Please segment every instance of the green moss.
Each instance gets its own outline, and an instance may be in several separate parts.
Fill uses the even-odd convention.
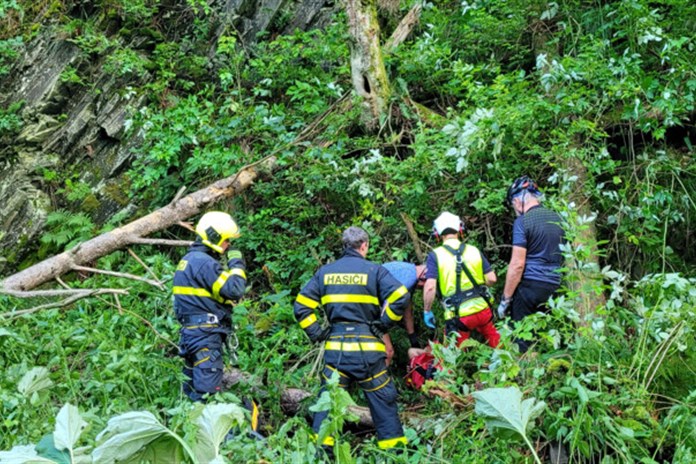
[[[130,188],[130,182],[126,179],[122,179],[121,182],[112,182],[106,185],[104,189],[104,193],[107,197],[115,202],[120,206],[125,206],[129,204],[130,200],[127,193]]]
[[[101,203],[100,202],[96,197],[94,194],[89,194],[83,201],[81,205],[81,208],[85,211],[94,211],[98,209]]]

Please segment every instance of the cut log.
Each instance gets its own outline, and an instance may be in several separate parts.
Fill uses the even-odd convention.
[[[8,277],[0,284],[5,290],[30,290],[80,266],[93,262],[101,257],[140,241],[144,237],[150,234],[167,228],[197,214],[210,205],[224,198],[235,196],[250,186],[262,171],[273,171],[277,166],[275,157],[271,156],[240,170],[236,175],[219,180],[204,188],[184,197],[133,222],[84,242],[65,252],[40,262],[22,271]]]
[[[302,389],[292,388],[286,388],[281,391],[281,407],[286,414],[293,415],[297,414],[301,407],[302,402],[315,395]],[[232,386],[240,382],[250,383],[253,379],[249,374],[237,369],[226,369],[224,374],[222,383],[224,389],[228,389]],[[349,411],[359,417],[357,425],[362,428],[370,428],[374,427],[369,408],[360,406],[350,406]]]

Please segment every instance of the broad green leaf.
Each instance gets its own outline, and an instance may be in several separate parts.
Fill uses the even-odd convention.
[[[35,449],[40,456],[53,461],[59,464],[71,464],[71,454],[67,451],[57,449],[54,442],[54,433],[49,433],[44,436],[36,446]]]
[[[198,426],[195,443],[193,446],[194,453],[198,462],[207,464],[212,462],[218,458],[220,445],[230,429],[234,426],[241,426],[244,422],[244,412],[242,408],[234,404],[207,404],[200,415],[194,423]]]
[[[73,454],[73,449],[77,441],[87,424],[81,417],[77,407],[67,403],[61,409],[56,418],[56,422],[54,434],[54,440],[56,448],[60,450],[68,450],[71,457]]]
[[[178,464],[186,462],[184,459],[184,451],[181,445],[175,438],[170,435],[165,435],[151,442],[146,446],[142,448],[136,453],[126,459],[119,458],[118,464],[138,464],[147,463]]]
[[[34,446],[32,445],[20,445],[14,447],[9,451],[0,451],[0,464],[56,464],[56,461],[39,456]]]
[[[19,382],[17,388],[18,390],[24,397],[29,398],[35,393],[52,386],[53,384],[49,377],[49,372],[47,368],[43,367],[34,367],[25,374]]]
[[[476,400],[475,412],[487,418],[487,426],[492,429],[499,428],[512,430],[518,433],[524,438],[526,438],[527,429],[532,421],[545,409],[545,402],[538,402],[533,398],[522,401],[522,392],[516,387],[508,387],[506,388],[492,388],[477,392],[472,395]]]
[[[159,439],[170,435],[178,442],[178,446],[186,447],[181,438],[161,424],[154,415],[146,411],[137,411],[123,414],[110,419],[105,430],[96,437],[97,446],[92,454],[93,460],[101,464],[110,464],[128,460],[138,453],[145,452],[144,447],[151,445],[159,448]]]

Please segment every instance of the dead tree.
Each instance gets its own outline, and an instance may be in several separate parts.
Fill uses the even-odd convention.
[[[77,270],[101,257],[132,244],[147,243],[143,238],[148,235],[167,228],[198,214],[207,207],[222,199],[236,196],[250,186],[262,171],[273,171],[276,167],[276,158],[271,156],[242,169],[235,175],[219,180],[204,188],[182,198],[176,198],[169,204],[135,221],[82,243],[67,251],[40,262],[3,280],[0,284],[0,291],[27,291],[73,270]]]
[[[350,43],[351,57],[350,61],[353,87],[358,96],[362,97],[363,113],[363,122],[368,129],[375,130],[389,117],[389,102],[391,95],[391,88],[384,63],[382,47],[380,43],[380,28],[377,16],[377,0],[345,0],[345,8],[348,19],[349,32],[351,37]],[[419,1],[402,20],[385,46],[385,52],[391,52],[403,42],[418,22],[422,9],[422,5]]]

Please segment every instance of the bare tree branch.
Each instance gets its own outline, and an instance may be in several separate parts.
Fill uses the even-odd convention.
[[[152,276],[156,281],[162,283],[160,279],[159,278],[150,267],[146,265],[139,256],[129,248],[127,250],[130,255]]]
[[[55,297],[61,297],[86,294],[91,294],[96,291],[102,291],[102,293],[109,293],[128,294],[127,290],[123,289],[106,288],[100,289],[64,289],[44,290],[24,291],[0,288],[0,294],[11,296],[17,298]]]
[[[385,53],[391,53],[408,37],[416,24],[418,24],[422,10],[422,4],[419,0],[402,19],[393,32],[391,36],[384,45],[384,49]]]
[[[134,280],[138,281],[143,282],[156,287],[160,289],[160,290],[164,290],[164,285],[160,282],[149,279],[131,274],[105,270],[101,270],[101,269],[82,266],[73,266],[71,270],[90,273],[106,275]]]
[[[425,259],[425,256],[420,246],[420,242],[412,221],[406,214],[402,212],[401,215],[402,219],[406,225],[407,230],[410,237],[414,246],[415,252],[418,259],[420,263],[424,263]]]
[[[39,296],[56,296],[57,292],[62,292],[62,295],[73,294],[66,299],[37,306],[29,309],[17,311],[12,311],[0,314],[0,318],[11,320],[21,316],[37,312],[42,310],[62,307],[67,306],[83,298],[105,294],[128,294],[127,290],[123,289],[113,289],[106,288],[102,289],[82,290],[61,290],[45,291],[23,292],[12,292],[14,297],[26,298]],[[7,290],[0,293],[10,294]],[[38,293],[43,293],[43,295],[35,295]],[[53,295],[48,294],[53,292]]]

